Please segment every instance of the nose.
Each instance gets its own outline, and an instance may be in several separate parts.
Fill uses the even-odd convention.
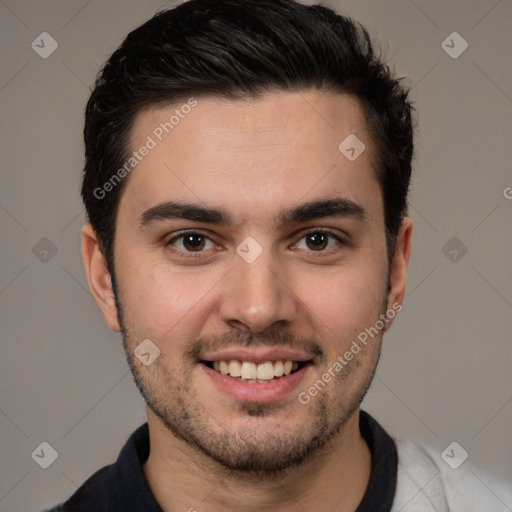
[[[236,255],[233,269],[228,275],[221,292],[220,305],[220,315],[223,322],[234,328],[255,333],[262,333],[272,327],[290,325],[297,317],[298,301],[283,273],[279,274],[279,266],[263,253],[255,262],[248,263]]]

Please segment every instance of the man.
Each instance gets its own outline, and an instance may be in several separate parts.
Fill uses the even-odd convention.
[[[87,107],[85,129],[86,161],[82,193],[90,222],[82,230],[83,257],[90,287],[108,325],[123,335],[126,354],[137,385],[146,401],[148,422],[133,434],[114,465],[101,469],[56,511],[290,511],[489,510],[486,502],[465,502],[454,481],[450,483],[426,452],[409,443],[396,444],[377,422],[358,408],[373,378],[385,333],[402,307],[413,229],[406,210],[413,149],[411,110],[406,91],[374,52],[364,28],[324,7],[305,7],[290,0],[192,0],[172,10],[162,12],[130,34],[102,69]]]

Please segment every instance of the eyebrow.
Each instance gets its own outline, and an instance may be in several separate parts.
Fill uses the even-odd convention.
[[[367,214],[365,209],[354,201],[343,198],[336,198],[327,200],[313,201],[292,207],[281,212],[278,218],[278,225],[282,226],[295,223],[306,222],[312,220],[328,217],[352,217],[364,222],[367,218]]]
[[[143,212],[139,217],[139,224],[141,228],[158,221],[176,219],[182,219],[206,223],[232,225],[232,218],[226,210],[219,208],[209,208],[202,205],[194,203],[174,202],[171,201],[159,204]]]
[[[156,205],[143,212],[139,217],[139,227],[143,228],[155,222],[176,219],[182,219],[204,223],[230,226],[234,223],[232,217],[224,208],[210,208],[197,203],[176,202],[172,201]],[[327,217],[351,217],[364,222],[367,218],[367,213],[363,207],[351,200],[343,198],[334,199],[312,201],[283,210],[278,216],[277,227],[283,226],[295,223],[299,223]]]

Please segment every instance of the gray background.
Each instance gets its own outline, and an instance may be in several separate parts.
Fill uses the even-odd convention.
[[[420,120],[410,214],[415,222],[412,260],[404,309],[387,337],[378,373],[364,405],[391,433],[425,440],[441,452],[453,441],[460,443],[482,470],[478,477],[506,510],[512,510],[512,497],[493,487],[493,478],[512,482],[512,328],[512,241],[512,188],[510,157],[512,113],[512,12],[510,0],[468,1],[351,1],[331,2],[338,10],[360,20],[381,43],[400,74],[407,76]],[[2,252],[0,284],[1,321],[0,396],[0,511],[36,511],[69,495],[96,469],[114,460],[128,435],[145,420],[144,407],[128,371],[119,337],[107,329],[90,295],[79,255],[79,231],[84,219],[79,190],[83,153],[81,135],[84,105],[97,70],[128,32],[166,4],[158,1],[122,0],[0,0],[0,72],[1,160],[0,217]],[[49,32],[60,46],[48,59],[42,59],[30,46],[42,31]],[[55,448],[59,458],[47,469],[40,468],[30,455],[43,440]],[[470,44],[467,50],[455,60],[440,45],[455,30]]]

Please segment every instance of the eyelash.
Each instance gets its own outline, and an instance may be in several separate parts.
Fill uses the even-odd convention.
[[[316,251],[311,250],[307,251],[313,255],[318,255],[318,256],[330,254],[334,250],[335,250],[337,246],[342,245],[347,245],[346,243],[340,236],[329,230],[321,228],[314,228],[309,230],[302,234],[298,241],[292,245],[296,246],[297,244],[308,236],[314,234],[321,234],[328,235],[332,239],[336,240],[338,243],[336,247],[332,248],[326,250]]]
[[[191,230],[189,231],[184,231],[173,237],[164,243],[165,248],[171,247],[173,251],[178,252],[180,256],[185,257],[191,258],[204,257],[206,251],[190,251],[178,249],[172,245],[179,240],[183,240],[186,236],[193,235],[198,235],[204,237],[208,241],[214,243],[212,239],[207,235],[203,233],[198,231]]]
[[[179,252],[181,256],[192,258],[203,257],[206,251],[191,251],[178,249],[172,245],[179,240],[183,240],[188,235],[198,235],[203,237],[208,241],[216,245],[209,236],[199,231],[195,231],[191,230],[182,232],[168,240],[164,244],[165,247],[172,247],[172,250]],[[292,248],[294,248],[297,244],[308,236],[314,234],[324,234],[337,241],[338,243],[336,247],[325,250],[316,251],[310,250],[308,252],[313,255],[322,255],[329,254],[340,245],[347,245],[347,243],[338,235],[329,230],[318,228],[314,228],[302,234],[298,241],[293,244]]]

